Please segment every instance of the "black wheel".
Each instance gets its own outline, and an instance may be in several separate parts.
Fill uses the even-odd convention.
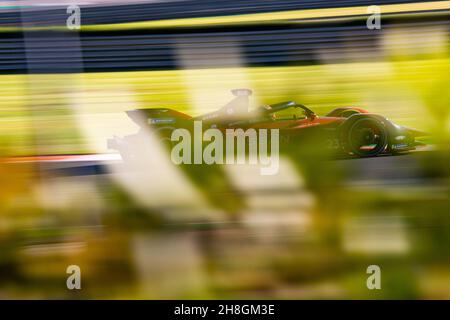
[[[377,119],[366,117],[355,120],[349,127],[344,136],[344,146],[347,151],[355,155],[362,157],[376,156],[381,153],[386,149],[388,141],[388,133],[383,123]]]
[[[360,112],[356,110],[347,110],[343,111],[340,115],[342,117],[348,118],[353,115],[356,114],[360,114]]]
[[[176,129],[173,127],[162,127],[155,129],[154,133],[155,133],[161,143],[168,148],[172,147],[172,143],[171,138],[172,132]]]

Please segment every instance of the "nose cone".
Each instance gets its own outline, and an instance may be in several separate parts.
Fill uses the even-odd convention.
[[[427,136],[428,134],[428,133],[418,130],[410,128],[405,128],[405,129],[408,133],[414,137],[420,137]]]

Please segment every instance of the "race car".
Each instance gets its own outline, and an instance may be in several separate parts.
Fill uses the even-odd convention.
[[[168,108],[139,109],[127,111],[128,116],[143,129],[150,129],[158,135],[162,141],[170,141],[173,130],[181,128],[192,130],[194,121],[201,121],[204,128],[216,128],[221,130],[232,129],[279,129],[280,140],[291,148],[295,148],[308,141],[322,141],[316,146],[330,148],[344,154],[356,157],[371,157],[383,154],[392,154],[412,150],[421,143],[415,139],[426,134],[422,132],[396,124],[381,115],[371,113],[358,107],[341,107],[333,110],[324,116],[319,116],[306,106],[290,101],[269,105],[264,105],[249,111],[249,97],[253,92],[248,89],[235,89],[231,91],[235,98],[224,106],[213,112],[193,117],[187,114]],[[117,137],[108,140],[108,148],[117,149],[123,155],[129,156],[130,144],[136,135],[121,138]]]

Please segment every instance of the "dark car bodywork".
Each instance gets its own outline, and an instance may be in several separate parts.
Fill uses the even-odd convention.
[[[216,111],[195,117],[167,108],[139,109],[127,111],[128,116],[143,129],[150,129],[157,133],[161,139],[169,140],[173,130],[179,128],[192,129],[194,121],[201,121],[204,128],[231,129],[279,129],[281,140],[284,145],[288,144],[291,148],[300,147],[303,142],[314,141],[316,146],[333,149],[340,153],[358,157],[375,156],[382,154],[390,154],[412,150],[420,144],[415,138],[425,135],[423,132],[398,125],[380,115],[370,113],[363,109],[355,107],[348,107],[336,108],[324,116],[319,116],[305,106],[291,101],[262,106],[252,111],[248,111],[249,98],[251,91],[247,89],[236,89],[231,92],[236,96],[233,100]],[[124,152],[122,146],[127,143],[127,138],[116,138],[108,140],[108,147]],[[302,115],[297,115],[299,110]]]

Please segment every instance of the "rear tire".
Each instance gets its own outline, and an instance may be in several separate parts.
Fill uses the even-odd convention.
[[[171,138],[172,132],[176,129],[173,127],[162,127],[155,129],[154,132],[160,142],[167,148],[171,148],[173,143],[172,144]]]

